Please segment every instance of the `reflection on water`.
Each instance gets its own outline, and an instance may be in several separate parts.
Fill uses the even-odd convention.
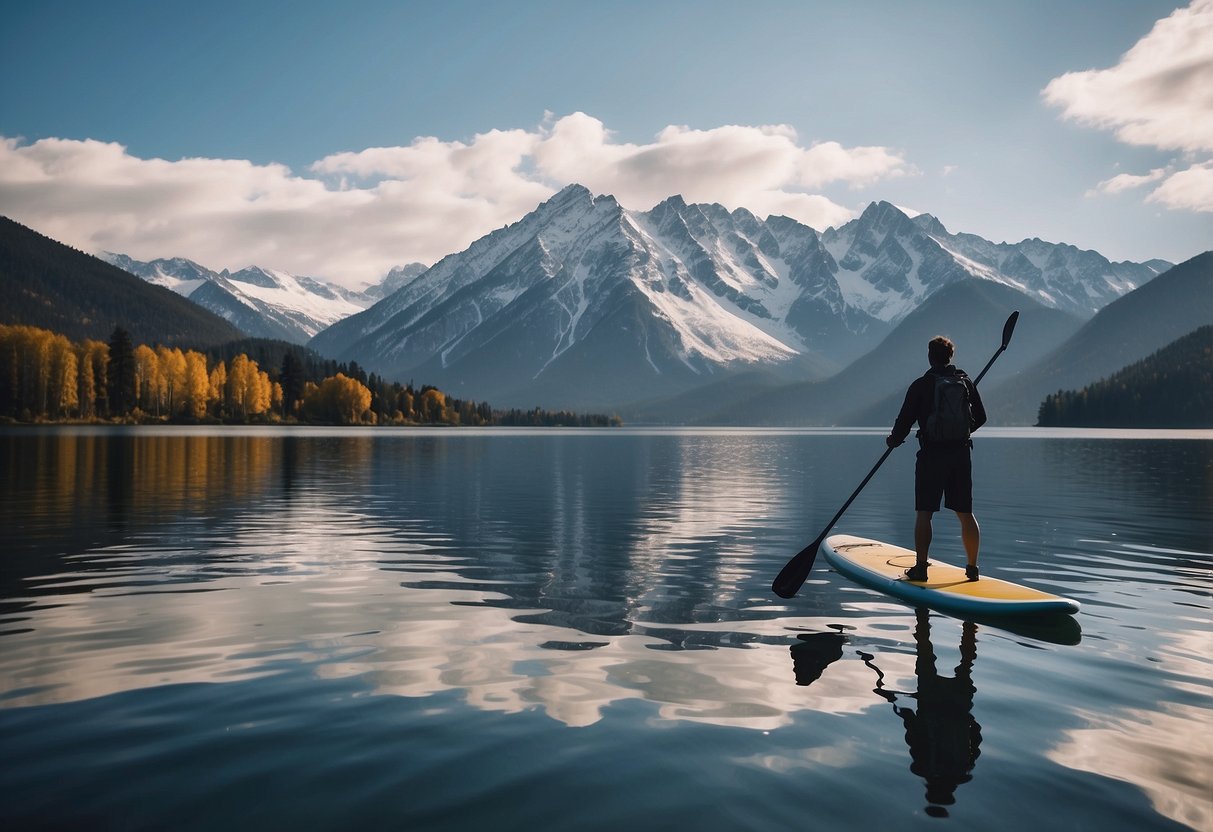
[[[912,692],[899,691],[886,686],[886,675],[878,665],[876,655],[859,650],[855,651],[865,665],[874,672],[876,680],[875,694],[892,705],[903,726],[911,758],[910,771],[922,778],[926,786],[927,814],[937,817],[948,817],[947,807],[956,802],[955,791],[960,784],[969,782],[980,751],[981,727],[972,715],[976,687],[973,680],[973,667],[976,659],[977,627],[973,622],[964,621],[959,646],[960,661],[950,678],[938,673],[931,637],[930,613],[924,608],[918,608],[914,630],[916,691]],[[846,634],[837,632],[800,634],[798,643],[790,647],[797,685],[807,686],[821,677],[827,667],[842,658]]]
[[[218,732],[239,723],[298,733],[352,707],[342,734],[307,752],[336,782],[360,761],[382,769],[359,800],[370,821],[470,816],[478,805],[497,823],[554,826],[511,777],[510,746],[530,747],[536,787],[564,789],[574,805],[595,805],[595,820],[564,828],[616,828],[686,811],[689,794],[737,792],[744,816],[704,806],[700,826],[763,829],[793,823],[802,809],[783,777],[827,795],[813,804],[823,824],[912,823],[945,814],[996,829],[1024,819],[1022,784],[1031,783],[1042,826],[1069,817],[1120,829],[1174,822],[1199,829],[1210,824],[1209,735],[1184,726],[1209,724],[1213,441],[998,436],[979,443],[974,470],[986,545],[982,571],[1077,597],[1084,615],[1025,626],[927,616],[819,568],[791,603],[770,595],[769,579],[833,513],[883,447],[875,432],[246,431],[91,430],[0,431],[0,524],[7,531],[0,583],[0,732],[81,788],[114,790],[92,809],[115,812],[140,763],[90,769],[36,741],[50,724],[72,726],[103,762],[109,742],[89,733],[106,702],[116,725],[157,722],[168,735],[129,758],[163,770],[166,758],[202,761]],[[910,537],[912,455],[893,456],[838,528],[894,541]],[[423,774],[402,769],[379,727],[397,719],[418,761],[480,762],[479,802],[453,782],[427,788],[435,816],[389,798],[393,788],[415,792]],[[626,799],[570,786],[579,764],[600,772],[603,754],[635,774]],[[0,797],[21,796],[15,817],[56,803],[34,768],[0,775]],[[224,690],[239,698],[221,724],[190,718]],[[202,803],[219,787],[210,758],[184,789]],[[354,794],[318,785],[309,799],[339,807]],[[169,806],[143,807],[149,828],[180,818]],[[876,778],[889,789],[875,805],[856,784]],[[290,770],[296,761],[265,751],[266,772]],[[357,719],[365,696],[394,708]],[[537,728],[534,718],[582,731],[556,735]],[[960,559],[959,543],[940,540],[940,558]],[[302,798],[278,813],[317,811]],[[485,733],[467,730],[471,713],[482,715]],[[652,732],[669,729],[659,751]]]

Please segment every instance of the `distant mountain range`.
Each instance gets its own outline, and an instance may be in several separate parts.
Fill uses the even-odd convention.
[[[1005,424],[1034,424],[1040,404],[1046,395],[1065,389],[1077,389],[1118,371],[1205,325],[1213,324],[1213,250],[1180,264],[1144,286],[1109,304],[1063,343],[997,387],[995,401],[990,409],[991,418]]]
[[[222,317],[248,336],[284,340],[302,345],[326,327],[365,308],[406,284],[426,269],[421,263],[392,269],[381,283],[358,293],[318,279],[294,275],[279,270],[253,266],[234,272],[217,272],[185,258],[175,258],[139,261],[123,254],[104,252],[102,259],[153,284],[167,288]]]
[[[953,284],[931,296],[895,328],[880,345],[835,376],[817,383],[779,384],[754,372],[678,396],[638,403],[622,410],[626,421],[686,422],[704,424],[801,425],[891,425],[910,381],[926,369],[925,343],[935,334],[946,334],[958,344],[956,364],[975,376],[998,348],[1003,324],[1012,310],[1022,312],[1011,344],[983,382],[981,392],[992,424],[1032,425],[1044,396],[1062,389],[1079,388],[1110,375],[1203,326],[1213,324],[1213,252],[1207,252],[1173,268],[1112,303],[1085,322],[1071,314],[1042,306],[1008,287],[986,281],[967,281]]]
[[[122,302],[116,316],[177,319],[186,308],[217,330],[196,336],[199,346],[251,335],[305,343],[327,358],[354,362],[387,378],[436,385],[456,396],[492,401],[496,406],[564,408],[617,412],[630,422],[801,425],[805,424],[889,424],[908,382],[925,368],[925,340],[941,332],[958,341],[957,363],[975,375],[992,352],[1008,312],[1022,312],[1013,345],[981,387],[994,423],[1031,424],[1044,394],[1091,383],[1213,320],[1213,252],[1172,268],[1164,260],[1112,263],[1097,253],[1033,239],[1010,245],[950,232],[931,215],[910,216],[888,203],[873,203],[856,220],[821,233],[783,216],[761,220],[748,212],[670,198],[645,213],[625,210],[612,198],[570,185],[519,221],[487,235],[429,268],[416,263],[392,270],[381,283],[358,292],[263,267],[217,272],[182,258],[141,262],[119,254],[106,255],[141,280],[6,221],[3,254],[9,264],[20,261],[30,244],[55,265],[8,267],[5,306],[10,322],[28,322],[83,337],[74,320],[96,323],[106,338],[116,318],[77,307],[117,301],[138,285],[138,300]],[[139,340],[168,342],[164,335],[136,335]]]
[[[125,271],[40,234],[9,219],[0,216],[0,323],[34,326],[58,332],[74,340],[92,339],[106,342],[117,325],[127,329],[134,342],[200,348],[242,338],[243,334],[227,321],[162,287],[152,286]]]
[[[646,213],[626,210],[613,199],[572,184],[518,222],[487,235],[462,252],[448,256],[394,294],[316,335],[310,346],[340,360],[353,359],[388,377],[426,379],[460,395],[484,396],[506,404],[604,408],[674,396],[741,374],[758,385],[821,380],[870,351],[914,310],[941,289],[961,282],[1000,286],[1075,327],[1102,306],[1145,283],[1170,266],[1166,261],[1112,263],[1097,253],[1037,240],[995,244],[972,235],[952,234],[929,214],[912,218],[889,203],[872,203],[858,219],[822,233],[785,217],[758,218],[743,208],[730,212],[718,205],[690,205],[673,196]]]
[[[624,409],[624,417],[634,421],[687,421],[687,412],[694,414],[689,421],[702,424],[748,424],[782,426],[813,425],[891,425],[910,382],[927,369],[926,344],[936,334],[947,334],[957,345],[956,364],[975,377],[999,346],[1003,326],[1011,311],[1021,312],[1012,343],[982,387],[984,400],[994,380],[1017,372],[1051,351],[1081,326],[1081,320],[1072,314],[1047,307],[1002,284],[978,279],[951,283],[928,298],[885,337],[879,345],[839,373],[823,381],[787,384],[757,383],[755,375],[748,376],[749,389],[732,390],[730,382],[722,382],[710,397],[710,404],[690,412],[679,399],[649,402]]]

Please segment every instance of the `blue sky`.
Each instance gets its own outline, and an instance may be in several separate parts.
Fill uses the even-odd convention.
[[[87,250],[111,249],[141,257],[184,255],[216,268],[260,264],[352,283],[373,278],[393,263],[434,259],[515,218],[569,180],[615,194],[626,207],[645,209],[670,191],[765,213],[787,213],[822,229],[854,215],[873,198],[937,215],[950,229],[1010,242],[1033,236],[1099,250],[1112,259],[1185,259],[1213,246],[1213,140],[1199,135],[1213,111],[1203,80],[1213,90],[1213,3],[1099,2],[520,2],[306,3],[25,3],[7,6],[0,41],[1,212]],[[1185,66],[1202,84],[1154,83],[1143,106],[1140,67],[1152,78],[1173,79]],[[1054,79],[1089,70],[1102,72],[1049,88]],[[1125,54],[1138,44],[1139,59],[1126,65]]]

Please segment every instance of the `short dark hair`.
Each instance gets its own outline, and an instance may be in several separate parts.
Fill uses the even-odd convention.
[[[954,356],[955,346],[951,340],[943,336],[937,336],[932,338],[928,345],[928,355],[929,361],[932,366],[945,366],[949,364]]]

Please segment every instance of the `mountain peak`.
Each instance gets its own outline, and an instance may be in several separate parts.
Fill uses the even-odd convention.
[[[680,211],[686,208],[687,204],[683,196],[679,194],[675,194],[668,197],[656,205],[653,210],[655,211],[660,208]]]
[[[554,217],[571,211],[576,212],[588,211],[592,208],[596,200],[592,192],[584,186],[574,183],[566,186],[538,206],[527,217],[545,224]],[[523,222],[528,221],[525,217]]]
[[[543,205],[558,206],[582,202],[589,203],[593,201],[594,195],[587,187],[577,183],[572,183],[563,188],[547,200]]]
[[[945,236],[949,233],[940,220],[932,215],[923,213],[918,215],[911,220],[915,225],[928,234],[934,236]]]
[[[228,275],[229,279],[236,281],[266,288],[276,288],[280,286],[279,280],[269,271],[259,266],[252,265]]]
[[[886,221],[892,218],[899,219],[908,219],[907,215],[893,204],[883,200],[870,202],[862,213],[859,219],[861,223],[868,224]]]

